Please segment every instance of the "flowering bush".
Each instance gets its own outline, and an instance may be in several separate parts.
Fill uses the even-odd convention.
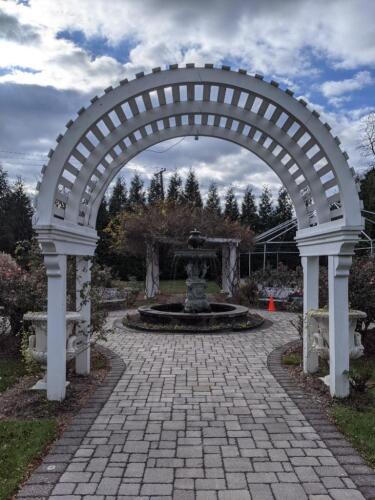
[[[46,279],[45,272],[42,265],[30,272],[24,271],[10,255],[1,253],[0,256],[0,303],[4,308],[4,314],[9,317],[11,327],[11,331],[14,335],[20,330],[23,314],[30,310],[46,310]]]

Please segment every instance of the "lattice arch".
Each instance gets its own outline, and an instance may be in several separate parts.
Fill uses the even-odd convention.
[[[297,238],[302,260],[322,255],[350,255],[362,226],[361,207],[353,172],[347,163],[348,155],[340,149],[340,140],[331,134],[329,125],[321,121],[318,112],[308,109],[306,101],[295,99],[290,89],[282,90],[275,81],[266,82],[261,75],[249,76],[244,70],[232,71],[226,65],[216,69],[211,63],[199,68],[189,63],[184,69],[172,64],[166,71],[156,67],[150,74],[139,73],[133,81],[123,80],[116,88],[108,87],[102,96],[92,98],[90,107],[79,109],[77,119],[68,121],[66,133],[58,136],[56,149],[49,152],[49,162],[42,170],[34,224],[47,261],[52,263],[51,256],[72,255],[93,255],[96,243],[95,223],[100,202],[110,182],[122,167],[139,153],[153,145],[172,138],[190,135],[210,136],[233,142],[253,152],[274,170],[289,193],[294,204],[298,221]],[[50,263],[51,277],[59,265]]]
[[[318,113],[309,110],[303,100],[297,101],[290,90],[279,90],[277,82],[266,83],[259,74],[252,78],[242,70],[235,72],[226,67],[216,69],[207,64],[205,68],[196,68],[190,66],[178,69],[173,65],[165,72],[156,67],[150,75],[138,74],[136,79],[129,82],[125,80],[116,88],[108,87],[102,97],[93,97],[91,107],[79,109],[77,120],[67,122],[68,131],[57,138],[58,145],[55,151],[51,150],[49,164],[44,167],[37,210],[37,224],[66,223],[94,227],[98,200],[120,167],[150,145],[176,136],[198,134],[222,138],[238,143],[258,155],[274,170],[290,194],[294,203],[300,228],[344,218],[348,225],[360,224],[359,198],[353,182],[353,172],[348,166],[346,153],[339,149],[340,140],[331,135],[329,125],[321,123]]]

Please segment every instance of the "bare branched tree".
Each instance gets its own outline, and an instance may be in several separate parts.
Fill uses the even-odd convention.
[[[363,157],[367,160],[370,167],[375,167],[375,112],[372,112],[364,119],[362,132],[361,137],[360,149]]]

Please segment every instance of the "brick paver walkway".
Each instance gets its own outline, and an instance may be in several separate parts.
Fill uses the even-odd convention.
[[[267,356],[273,349],[297,337],[287,314],[273,314],[273,325],[254,332],[216,335],[169,335],[119,331],[110,338],[107,345],[124,359],[127,367],[109,399],[98,415],[49,497],[53,499],[108,500],[118,498],[197,500],[358,500],[364,498],[317,433],[267,368]]]

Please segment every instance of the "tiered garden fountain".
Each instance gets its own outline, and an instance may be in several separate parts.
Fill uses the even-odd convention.
[[[125,325],[151,331],[175,331],[196,333],[232,330],[245,330],[259,325],[264,321],[259,315],[251,314],[246,306],[217,302],[209,302],[206,295],[207,282],[205,278],[210,265],[216,258],[216,252],[211,249],[204,248],[205,239],[198,230],[192,230],[188,239],[188,245],[186,249],[176,251],[174,257],[185,262],[185,269],[187,274],[186,287],[186,297],[184,303],[180,302],[142,306],[138,308],[138,316],[126,318]]]

